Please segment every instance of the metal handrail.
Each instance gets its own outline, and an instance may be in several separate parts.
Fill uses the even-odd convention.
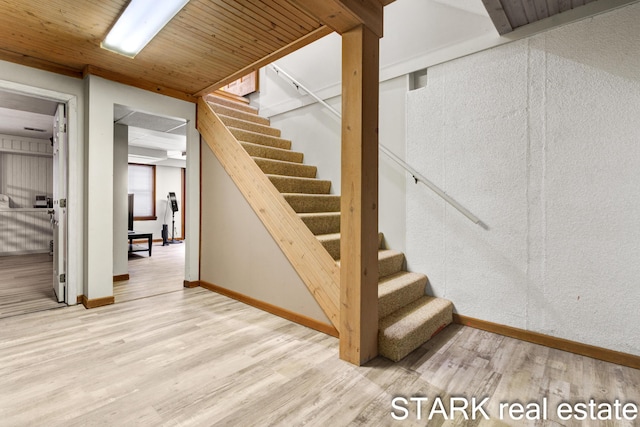
[[[448,203],[466,217],[474,223],[488,230],[488,225],[483,223],[480,219],[428,179],[421,174],[381,143],[379,143],[379,149],[380,151],[410,174],[416,183],[421,183],[427,187]],[[275,64],[268,65],[276,72],[276,74],[285,78],[299,90],[301,89],[308,95],[325,107],[340,120],[342,117],[340,113],[312,91],[303,85],[280,67]]]

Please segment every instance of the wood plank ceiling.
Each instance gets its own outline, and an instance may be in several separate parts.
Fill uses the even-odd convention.
[[[544,19],[581,6],[596,0],[482,0],[496,28],[500,34],[505,34],[525,25]]]
[[[146,89],[189,100],[222,86],[233,80],[331,32],[320,21],[287,0],[191,0],[175,18],[133,59],[101,49],[99,44],[128,2],[124,0],[0,0],[0,59],[6,60],[77,77],[87,72]]]

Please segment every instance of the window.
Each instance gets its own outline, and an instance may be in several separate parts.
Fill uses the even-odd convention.
[[[128,164],[128,192],[134,194],[134,220],[156,220],[155,192],[156,188],[156,169],[154,165]]]

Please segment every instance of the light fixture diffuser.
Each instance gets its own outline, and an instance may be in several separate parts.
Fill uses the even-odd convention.
[[[148,44],[169,21],[187,4],[189,0],[131,0],[126,8],[114,25],[101,45],[102,48],[133,58]]]

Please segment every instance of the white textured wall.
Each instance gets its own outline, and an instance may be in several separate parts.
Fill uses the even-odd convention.
[[[407,185],[407,249],[409,268],[428,273],[434,294],[452,299],[459,314],[624,352],[640,355],[640,262],[640,143],[640,60],[639,3],[622,9],[428,69],[428,87],[408,94],[408,125],[407,154],[423,172],[490,226],[488,232],[472,223],[423,188]]]
[[[202,147],[202,197],[201,276],[202,280],[327,324],[330,322],[292,266],[208,146],[203,142]]]

